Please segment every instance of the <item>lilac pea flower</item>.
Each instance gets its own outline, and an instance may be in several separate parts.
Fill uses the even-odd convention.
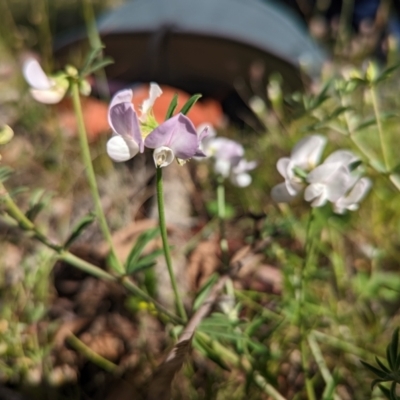
[[[338,214],[343,214],[347,210],[354,211],[359,208],[359,204],[365,197],[368,193],[372,186],[372,182],[368,177],[363,177],[358,180],[345,196],[340,197],[334,204],[334,212]]]
[[[351,176],[347,168],[340,162],[335,162],[331,163],[325,163],[317,167],[309,173],[306,179],[309,184],[305,190],[304,195],[304,200],[311,202],[311,207],[319,207],[324,205],[329,201],[334,203],[345,194],[348,189]]]
[[[156,167],[167,167],[176,157],[180,162],[185,161],[193,157],[204,157],[205,155],[199,148],[201,142],[207,135],[207,127],[198,135],[194,126],[189,118],[182,114],[178,114],[167,120],[156,128],[146,137],[144,142],[145,146],[154,150],[153,156]]]
[[[57,76],[48,77],[45,73],[37,60],[33,58],[30,58],[23,63],[23,74],[25,79],[30,86],[30,91],[33,98],[37,101],[46,104],[55,104],[60,102],[63,98],[68,90],[69,84],[65,74],[60,74]]]
[[[314,168],[319,162],[324,148],[326,144],[326,138],[320,135],[312,135],[304,138],[297,143],[292,150],[290,158],[288,157],[280,158],[277,163],[277,170],[285,180],[284,182],[273,187],[271,193],[272,198],[277,202],[290,202],[305,187],[304,180],[296,174],[295,169],[298,168],[306,172],[307,172]]]
[[[111,159],[117,162],[124,162],[134,157],[139,151],[144,152],[144,144],[137,115],[131,102],[132,98],[132,90],[122,90],[114,96],[110,104],[108,112],[108,121],[113,131],[113,136],[107,141],[107,152]]]

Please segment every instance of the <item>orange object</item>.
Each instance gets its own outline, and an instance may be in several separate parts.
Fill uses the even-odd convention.
[[[107,120],[108,107],[108,103],[94,98],[89,97],[81,99],[82,103],[83,115],[89,141],[95,141],[101,134],[110,135],[110,127]],[[196,127],[204,123],[208,123],[215,127],[221,127],[224,117],[221,106],[216,100],[208,99],[196,103],[187,115]],[[176,92],[178,95],[178,105],[176,109],[178,112],[190,97],[189,93],[167,86],[161,86],[163,93],[155,102],[153,108],[153,112],[156,119],[159,123],[163,122],[169,106]],[[75,136],[77,135],[76,119],[74,114],[71,99],[65,98],[62,102],[57,105],[61,127],[66,131],[68,135]],[[149,84],[141,84],[133,88],[133,95],[132,102],[136,110],[140,113],[140,107],[144,100],[148,98],[149,88]]]

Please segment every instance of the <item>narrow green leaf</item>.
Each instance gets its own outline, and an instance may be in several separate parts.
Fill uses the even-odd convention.
[[[87,75],[87,71],[91,66],[94,61],[101,53],[104,47],[103,44],[102,46],[94,48],[92,48],[89,52],[82,68],[81,69],[81,75],[83,76]]]
[[[180,111],[182,114],[186,115],[194,105],[202,96],[201,94],[196,94],[190,97],[190,98],[184,105]]]
[[[368,369],[376,375],[381,379],[387,379],[388,374],[387,376],[386,372],[382,371],[381,370],[362,360],[359,361]]]
[[[390,400],[390,390],[383,386],[384,385],[379,384],[378,386],[379,388],[382,392],[387,398],[388,399]]]
[[[158,249],[145,256],[140,258],[135,264],[131,264],[131,269],[126,272],[130,274],[135,273],[150,268],[155,265],[156,261],[156,260],[159,256],[163,254],[163,249]]]
[[[377,358],[379,357],[375,357],[375,359],[377,363],[382,370],[383,371],[389,374],[390,374],[390,370]]]
[[[109,57],[106,57],[94,63],[93,64],[93,65],[86,69],[85,73],[83,74],[82,72],[82,76],[86,76],[91,74],[99,70],[100,69],[102,69],[109,65],[114,63],[114,61],[113,59]]]
[[[389,399],[394,400],[398,400],[398,396],[396,394],[396,387],[397,383],[394,381],[393,381],[391,386],[390,393],[391,398]]]
[[[13,169],[7,166],[1,166],[0,169],[0,182],[5,182],[11,175],[13,173]]]
[[[142,252],[146,245],[159,234],[159,228],[157,227],[148,230],[140,235],[135,243],[132,248],[128,256],[126,263],[126,270],[128,274],[135,271],[135,267],[137,262],[138,262]]]
[[[25,212],[26,217],[32,221],[34,221],[38,214],[47,206],[52,195],[52,194],[47,193],[46,195],[45,189],[38,189],[34,190],[31,196],[29,203],[29,209]]]
[[[168,108],[165,118],[165,120],[170,119],[173,115],[176,108],[178,104],[178,95],[179,94],[175,93]]]
[[[396,370],[396,364],[398,356],[398,350],[399,332],[399,328],[396,328],[392,335],[390,346],[390,350],[391,358],[393,362],[393,370]]]
[[[386,355],[389,366],[392,371],[395,369],[395,359],[392,357],[391,348],[390,344],[389,344],[386,349]]]
[[[65,242],[64,247],[67,248],[77,239],[90,224],[92,224],[96,217],[95,213],[91,212],[83,217],[83,218],[79,220],[72,230],[72,231],[68,238]]]
[[[193,306],[193,311],[197,311],[200,306],[202,305],[204,301],[207,297],[211,289],[217,280],[219,276],[215,273],[210,276],[210,277],[207,281],[202,287],[199,291],[194,301]]]
[[[353,131],[356,132],[364,129],[368,127],[376,124],[376,119],[375,117],[372,117],[368,118],[358,125]]]

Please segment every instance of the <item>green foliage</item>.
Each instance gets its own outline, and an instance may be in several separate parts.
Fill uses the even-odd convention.
[[[146,245],[160,234],[159,227],[148,230],[140,235],[133,246],[127,258],[125,267],[127,274],[132,274],[137,272],[151,267],[155,264],[156,259],[164,252],[162,250],[158,249],[145,256],[141,257],[143,251]]]
[[[390,390],[381,385],[378,386],[389,400],[397,400],[400,398],[396,394],[396,388],[397,384],[400,384],[400,354],[398,350],[399,340],[399,328],[396,328],[392,335],[391,341],[386,350],[386,358],[388,365],[386,365],[380,361],[378,357],[375,358],[378,368],[362,360],[361,363],[378,377],[371,384],[371,389],[373,389],[375,385],[385,382],[392,382]]]

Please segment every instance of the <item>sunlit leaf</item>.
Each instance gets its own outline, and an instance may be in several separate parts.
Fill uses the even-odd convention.
[[[190,98],[184,105],[180,111],[180,113],[184,114],[185,115],[188,113],[195,104],[202,96],[201,94],[196,94],[190,97]]]
[[[175,93],[168,108],[165,118],[165,120],[166,120],[172,117],[176,108],[178,104],[178,95],[179,94]]]

